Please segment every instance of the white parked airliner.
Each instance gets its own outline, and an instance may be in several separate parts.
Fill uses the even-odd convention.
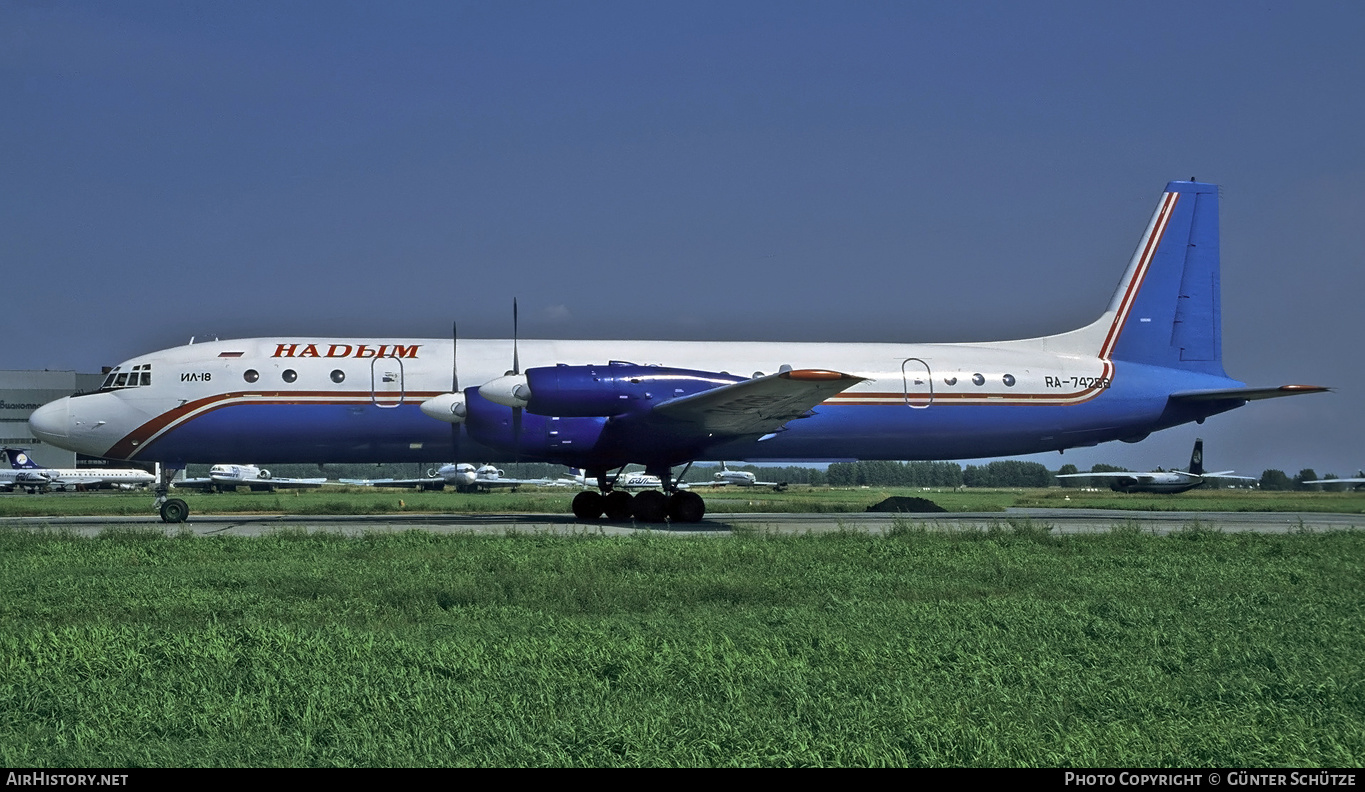
[[[0,489],[9,490],[18,489],[33,493],[52,490],[61,491],[101,488],[131,489],[151,485],[156,481],[156,476],[143,470],[135,468],[75,468],[69,469],[40,467],[31,459],[25,449],[4,448],[3,452],[11,464],[8,470],[0,468]]]

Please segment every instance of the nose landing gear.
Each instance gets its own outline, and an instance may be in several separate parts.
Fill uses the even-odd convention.
[[[177,498],[168,498],[169,482],[173,479],[180,469],[163,466],[158,466],[156,481],[154,485],[154,490],[157,496],[154,505],[158,510],[162,521],[169,523],[182,523],[186,521],[190,513],[188,505],[184,500]]]

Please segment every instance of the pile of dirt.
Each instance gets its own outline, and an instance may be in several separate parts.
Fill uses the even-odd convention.
[[[930,500],[918,497],[904,497],[894,496],[866,508],[866,512],[892,512],[915,513],[943,513],[947,510]]]

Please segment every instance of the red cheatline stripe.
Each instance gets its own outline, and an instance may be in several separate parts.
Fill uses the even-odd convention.
[[[235,405],[322,404],[345,404],[370,403],[375,395],[367,391],[340,394],[326,391],[300,391],[296,392],[234,392],[214,395],[189,402],[159,415],[135,429],[112,446],[106,455],[116,458],[130,459],[151,441],[176,425],[208,412]],[[402,394],[405,402],[415,403],[436,396],[438,392],[421,391]],[[385,403],[397,399],[399,394],[379,393],[378,398]],[[330,401],[315,401],[324,398]]]

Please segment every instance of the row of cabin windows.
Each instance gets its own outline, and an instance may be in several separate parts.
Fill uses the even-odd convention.
[[[298,379],[298,375],[296,371],[292,369],[286,369],[281,372],[281,379],[287,383],[293,383]],[[258,381],[260,377],[259,372],[253,369],[249,369],[244,372],[244,380],[249,383],[254,383]],[[345,381],[346,375],[344,371],[337,369],[330,372],[330,379],[335,383],[339,384]]]
[[[1016,383],[1016,378],[1010,374],[1004,374],[1001,381],[1008,387],[1013,387]],[[985,384],[985,376],[979,373],[974,373],[971,379],[974,385],[981,386]],[[944,379],[945,384],[949,386],[957,385],[957,377],[949,377]]]
[[[289,383],[295,382],[298,376],[296,371],[292,369],[287,369],[281,372],[281,376],[284,382]],[[244,372],[245,382],[252,383],[258,382],[260,376],[258,371],[250,369]],[[330,372],[330,377],[333,382],[339,384],[344,382],[346,374],[341,370],[337,369]],[[1010,374],[1005,374],[1002,379],[1003,383],[1008,387],[1013,387],[1016,383],[1016,378]],[[977,373],[972,376],[972,383],[980,387],[985,381],[984,375]],[[955,376],[944,380],[946,385],[953,386],[958,382]],[[145,375],[148,379],[142,384],[150,384],[149,373]]]

